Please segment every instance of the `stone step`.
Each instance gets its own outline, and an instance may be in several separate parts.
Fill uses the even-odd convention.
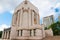
[[[51,37],[46,37],[43,39],[41,40],[60,40],[60,36],[55,36]]]

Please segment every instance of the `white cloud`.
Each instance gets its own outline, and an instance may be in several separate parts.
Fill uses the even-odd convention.
[[[4,6],[0,5],[0,12],[1,14],[4,10],[3,11],[3,7]]]
[[[41,18],[49,15],[54,15],[52,14],[53,10],[50,9],[55,5],[51,5],[53,4],[48,0],[34,0],[33,2],[31,1],[34,5],[36,5],[37,8],[38,6],[40,16]]]
[[[55,12],[53,11],[54,10],[50,8],[54,7],[52,8],[59,7],[60,7],[60,3],[59,0],[57,0],[53,2],[53,0],[28,0],[31,1],[39,10],[40,16],[41,18],[49,15],[56,15],[51,13]],[[14,11],[12,10],[14,9],[24,0],[1,0],[0,3],[1,5],[0,10],[2,10],[2,12],[6,11],[9,11],[12,15]],[[4,10],[4,11],[3,11],[3,10]]]
[[[6,11],[10,11],[9,12],[14,9],[15,9],[16,6],[20,3],[21,3],[22,0],[0,0],[0,14]]]
[[[55,8],[58,8],[56,7],[60,8],[60,2],[56,4]]]
[[[0,31],[3,31],[5,29],[11,27],[5,24],[1,24],[3,25],[0,25]]]
[[[13,14],[14,14],[14,10],[11,10],[10,13]]]

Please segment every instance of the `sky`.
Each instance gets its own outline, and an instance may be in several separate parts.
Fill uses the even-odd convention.
[[[40,21],[40,23],[42,23],[43,17],[50,16],[50,15],[54,15],[54,20],[56,21],[58,17],[60,14],[60,0],[27,0],[29,1],[39,9]],[[14,13],[14,9],[23,1],[25,0],[0,0],[0,31],[1,31],[6,28],[9,28],[11,26],[12,20],[12,16]]]

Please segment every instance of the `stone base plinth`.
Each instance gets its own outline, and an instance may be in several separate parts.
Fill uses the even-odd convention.
[[[14,40],[43,40],[41,39],[11,39]]]
[[[5,40],[42,40],[43,38],[39,36],[35,36],[37,37],[18,37],[10,39],[2,39]]]

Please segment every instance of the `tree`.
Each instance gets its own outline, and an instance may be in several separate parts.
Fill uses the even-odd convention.
[[[2,36],[2,31],[0,31],[0,39]]]
[[[54,36],[55,35],[60,35],[60,22],[57,22],[52,24],[48,27],[49,28],[47,29],[52,28]]]

